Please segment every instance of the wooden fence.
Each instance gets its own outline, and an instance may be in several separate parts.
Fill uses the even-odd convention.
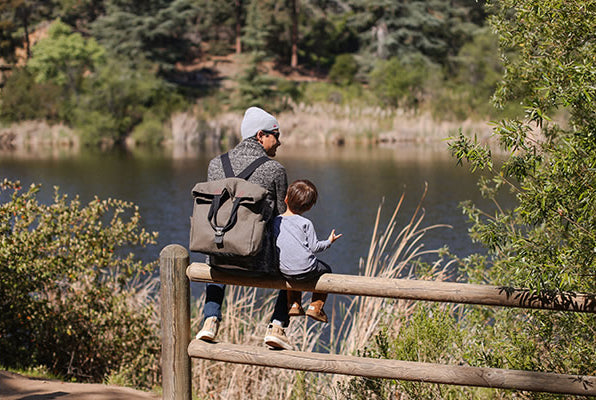
[[[435,383],[591,396],[596,396],[596,376],[587,376],[435,364],[394,360],[386,360],[329,354],[292,351],[272,351],[264,348],[223,343],[210,343],[198,340],[190,340],[190,289],[189,281],[222,283],[263,288],[284,289],[403,299],[581,312],[596,313],[596,295],[568,293],[553,295],[546,294],[539,296],[525,289],[446,282],[387,279],[337,274],[323,274],[316,282],[290,283],[280,278],[253,278],[241,277],[212,269],[206,264],[196,263],[190,264],[188,251],[180,245],[169,245],[163,249],[160,256],[163,399],[191,400],[191,357],[229,362],[298,370]]]

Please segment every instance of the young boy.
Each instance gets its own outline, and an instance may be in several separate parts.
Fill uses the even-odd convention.
[[[285,199],[287,207],[286,212],[274,218],[274,232],[279,255],[279,268],[282,275],[289,281],[303,281],[314,280],[323,274],[332,272],[330,266],[315,257],[315,253],[328,249],[333,242],[343,235],[335,233],[333,229],[327,240],[318,241],[312,222],[301,215],[311,209],[317,200],[318,193],[314,184],[307,180],[298,180],[289,185]],[[288,315],[293,316],[306,315],[318,321],[328,323],[328,318],[323,309],[324,304],[327,297],[327,293],[313,293],[311,303],[305,313],[301,303],[302,292],[298,291],[288,291]]]

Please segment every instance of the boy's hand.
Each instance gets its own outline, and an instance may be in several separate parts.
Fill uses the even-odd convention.
[[[334,228],[328,238],[328,240],[332,243],[343,235],[344,234],[335,234],[335,230]]]

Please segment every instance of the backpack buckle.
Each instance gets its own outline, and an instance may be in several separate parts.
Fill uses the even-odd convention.
[[[219,245],[221,245],[223,242],[224,231],[224,227],[215,227],[215,233],[214,242]]]

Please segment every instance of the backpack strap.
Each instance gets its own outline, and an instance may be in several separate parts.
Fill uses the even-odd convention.
[[[223,153],[220,158],[225,175],[227,178],[232,177],[236,177],[244,179],[248,179],[257,168],[265,162],[270,160],[267,156],[263,156],[255,160],[250,164],[241,172],[237,175],[234,174],[229,157],[229,153]]]
[[[248,179],[257,168],[264,163],[270,160],[267,156],[263,156],[255,160],[249,165],[241,172],[237,175],[238,178],[247,179]]]
[[[222,165],[226,178],[233,177],[235,177],[235,175],[232,168],[228,153],[223,153],[220,158]]]

